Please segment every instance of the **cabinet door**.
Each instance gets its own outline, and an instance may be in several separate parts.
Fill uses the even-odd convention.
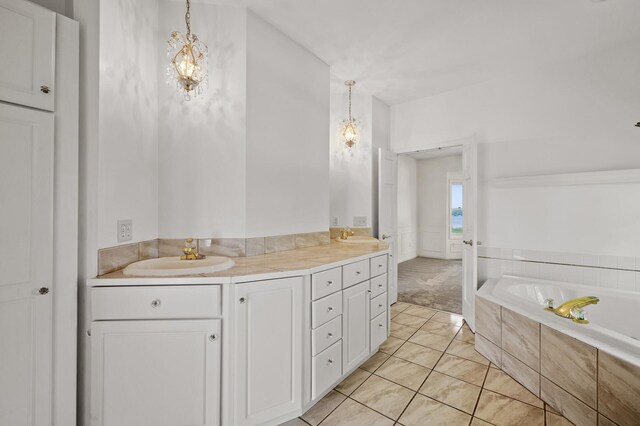
[[[369,353],[370,324],[369,313],[370,306],[369,287],[369,280],[349,288],[343,291],[343,372],[345,373],[356,367],[359,363],[368,357]]]
[[[258,425],[302,409],[302,345],[303,277],[290,278],[248,283],[236,285],[236,337],[237,341],[236,402],[236,425]]]
[[[107,321],[93,322],[91,328],[91,426],[173,426],[182,425],[197,426],[212,426],[220,424],[220,320],[158,320],[154,321]]]
[[[0,319],[0,425],[49,425],[51,421],[51,348],[53,232],[53,114],[0,103]]]
[[[4,101],[27,106],[53,111],[54,107],[55,25],[55,13],[33,3],[22,0],[0,0],[0,56],[3,66],[0,67],[0,101]]]

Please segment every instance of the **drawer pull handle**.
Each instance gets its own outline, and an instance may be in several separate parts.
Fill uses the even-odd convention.
[[[332,282],[334,281],[330,280],[328,281],[327,282],[327,286],[330,286],[334,283]]]
[[[209,340],[213,342],[217,340],[217,336],[216,334],[212,334],[209,336]]]
[[[383,324],[379,324],[379,328],[383,328]]]
[[[328,307],[327,310],[327,312],[332,312],[333,311],[333,307]]]
[[[328,333],[327,336],[327,338],[332,338],[333,336],[333,334],[332,333]]]
[[[241,297],[239,300],[240,303],[243,304],[247,301],[246,300],[244,297]]]
[[[378,287],[381,288],[383,287],[383,284],[379,284]]]
[[[379,264],[378,267],[381,268],[384,266],[381,264]]]
[[[41,287],[38,291],[39,294],[41,295],[45,295],[49,293],[49,288],[45,287]]]
[[[327,364],[329,365],[333,364],[333,360],[332,359],[328,359]]]
[[[370,289],[366,291],[369,293],[370,295],[372,292]]]
[[[157,299],[154,299],[151,303],[151,307],[156,308],[158,308],[161,304],[161,300]]]
[[[356,271],[356,275],[360,275],[362,273],[360,271]]]
[[[378,307],[381,308],[384,306],[381,304],[379,304]]]

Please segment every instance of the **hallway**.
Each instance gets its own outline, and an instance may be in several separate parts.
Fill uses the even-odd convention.
[[[462,262],[458,260],[446,260],[418,257],[411,260],[398,264],[398,301],[420,305],[435,309],[461,314],[462,284]]]

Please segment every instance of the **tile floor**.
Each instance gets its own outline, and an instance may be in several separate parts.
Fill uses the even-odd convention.
[[[431,308],[460,314],[462,307],[462,262],[458,260],[446,260],[419,257],[398,264],[398,301],[415,304]]]
[[[474,335],[463,321],[461,316],[406,303],[398,302],[391,307],[392,323],[391,335],[378,352],[301,417],[283,424],[287,426],[325,426],[342,425],[346,426],[441,425],[539,425],[562,426],[571,424],[510,377],[492,365],[473,348]]]

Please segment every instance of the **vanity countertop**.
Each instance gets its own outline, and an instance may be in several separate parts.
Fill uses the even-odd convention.
[[[305,275],[371,257],[377,254],[387,254],[389,245],[381,242],[375,242],[371,244],[346,244],[333,241],[330,244],[254,256],[242,257],[233,257],[235,264],[232,268],[215,273],[172,277],[140,277],[124,276],[122,269],[87,281],[89,286],[121,285],[178,284],[222,283],[231,282],[244,282],[255,279],[269,279],[281,277],[295,271]]]

